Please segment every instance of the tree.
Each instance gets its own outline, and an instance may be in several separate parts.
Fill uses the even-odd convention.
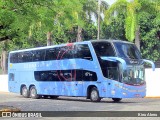
[[[100,26],[101,20],[102,22],[101,15],[99,14],[103,13],[104,15],[104,11],[108,9],[108,4],[103,0],[98,0],[98,5],[97,12],[98,16],[97,19],[97,28],[98,26],[97,35],[97,40],[101,39],[100,38]]]
[[[49,43],[51,43],[51,35],[53,39],[54,38],[60,34],[63,34],[64,32],[67,28],[71,28],[75,25],[77,21],[74,17],[74,12],[81,12],[82,8],[81,1],[84,1],[82,0],[67,0],[69,1],[61,0],[62,1],[56,0],[22,0],[24,1],[18,0],[1,0],[0,3],[0,41],[1,41],[5,40],[4,44],[0,46],[3,48],[2,53],[7,53],[7,51],[13,50],[38,46],[44,46],[46,42],[45,43],[46,35],[44,34],[47,34]],[[2,59],[2,64],[3,62],[2,68],[4,65],[4,59]],[[1,58],[5,58],[6,54],[5,56],[1,56]]]
[[[105,16],[105,20],[108,25],[111,19],[109,19],[116,16],[116,14],[123,13],[125,16],[125,35],[128,40],[132,42],[135,38],[135,43],[140,50],[140,27],[139,23],[140,19],[140,16],[147,12],[151,14],[158,14],[159,8],[159,1],[157,0],[133,0],[129,2],[126,0],[118,0],[109,8],[110,9],[106,11]],[[158,17],[157,19],[159,19]]]
[[[98,16],[101,12],[103,15],[104,11],[108,8],[108,6],[107,2],[103,1],[100,2],[100,6],[101,8],[99,12],[98,9],[98,2],[95,0],[87,0],[87,1],[83,3],[83,5],[82,12],[78,12],[80,13],[76,15],[78,15],[78,20],[81,20],[77,23],[79,23],[78,26],[77,33],[77,37],[76,41],[82,41],[82,28],[86,29],[85,28],[84,24],[85,25],[86,23],[84,22],[89,22],[89,24],[93,15],[96,19],[98,19],[102,20],[102,18],[100,15],[98,18]],[[81,21],[83,22],[80,22]]]
[[[159,31],[160,27],[160,21],[157,21],[156,16],[153,14],[146,13],[142,15],[140,21],[140,27],[141,25],[140,29],[141,45],[141,50],[142,56],[143,56],[148,59],[152,59],[152,60],[156,61],[160,59],[160,41],[157,35],[157,31]]]
[[[125,32],[124,28],[125,20],[124,21],[125,16],[122,14],[118,14],[118,16],[116,17],[111,18],[111,23],[108,25],[107,26],[104,22],[102,25],[102,30],[101,34],[102,38],[109,39],[114,39],[125,40],[127,41],[125,37]]]

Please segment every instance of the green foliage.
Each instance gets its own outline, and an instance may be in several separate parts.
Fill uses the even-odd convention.
[[[96,39],[97,35],[97,27],[91,21],[91,15],[95,15],[97,19],[97,1],[93,0],[30,0],[0,0],[0,39],[6,37],[8,40],[0,43],[0,53],[3,49],[8,51],[34,47],[45,46],[46,44],[46,36],[47,32],[52,32],[52,38],[55,44],[70,42],[75,42],[77,35],[77,29],[79,25],[82,29],[82,40]],[[129,39],[127,40],[134,41],[135,33],[137,26],[140,26],[142,54],[145,58],[156,60],[160,57],[160,42],[156,36],[156,32],[160,29],[160,1],[158,0],[140,0],[136,0],[129,2],[126,0],[117,0],[117,2],[111,6],[109,10],[105,14],[105,24],[101,20],[101,34],[102,38],[119,39],[124,40]],[[108,8],[107,4],[102,2],[101,7],[102,14],[106,8]]]
[[[111,19],[117,16],[117,13],[118,15],[120,11],[121,13],[119,14],[125,14],[126,13],[126,9],[128,2],[125,0],[117,0],[115,3],[110,6],[108,10],[106,10],[105,15],[105,19],[104,20],[107,25],[109,25],[112,21],[114,19]]]
[[[134,0],[136,1],[127,4],[127,12],[125,22],[125,29],[126,37],[130,42],[134,42],[133,41],[135,37],[135,32],[138,25],[137,17],[137,13],[136,12],[138,9],[140,5],[141,4],[137,3],[137,0]]]
[[[153,14],[159,13],[159,9],[158,11],[159,6],[158,1],[154,0],[134,0],[130,2],[129,2],[126,0],[118,0],[106,11],[105,16],[105,23],[107,24],[111,23],[111,18],[117,16],[117,14],[121,14],[120,13],[125,15],[125,34],[127,39],[132,42],[134,40],[135,36],[135,32],[139,26],[140,16],[143,15],[144,12],[148,13]],[[115,12],[116,14],[116,15],[114,14]]]
[[[85,4],[85,0],[32,0],[22,0],[24,1],[18,0],[3,0],[1,1],[0,2],[0,26],[2,26],[2,30],[0,27],[0,37],[5,37],[10,40],[8,40],[5,44],[7,46],[2,46],[7,50],[13,50],[25,48],[40,46],[45,46],[46,44],[46,35],[49,30],[53,35],[52,36],[53,40],[54,38],[55,43],[67,42],[66,34],[63,33],[68,29],[72,29],[72,27],[76,26],[83,23],[82,19],[79,20],[75,15],[82,12],[82,5]],[[62,41],[58,41],[59,39],[63,39]]]
[[[83,31],[83,40],[91,40],[92,38],[92,40],[97,38],[97,28],[94,24],[90,22],[86,22],[85,27]]]
[[[106,12],[105,21],[106,25],[103,26],[104,34],[105,37],[114,39],[118,39],[121,37],[121,33],[123,34],[122,36],[125,37],[126,35],[126,37],[129,41],[133,41],[135,36],[135,32],[137,28],[137,26],[140,26],[140,30],[141,48],[142,56],[145,58],[154,60],[155,61],[159,59],[160,57],[160,41],[157,36],[157,32],[160,28],[160,18],[159,14],[160,10],[159,8],[160,2],[155,0],[151,1],[145,0],[135,0],[131,2],[127,2],[126,0],[117,0],[117,2],[111,6],[109,10]],[[124,16],[121,20],[119,14],[124,14]],[[125,27],[125,36],[124,35],[124,32],[122,32],[124,27]],[[122,23],[124,24],[119,24]]]
[[[157,32],[160,28],[160,22],[156,21],[156,17],[157,16],[153,15],[147,13],[144,13],[142,17],[141,15],[140,27],[141,26],[140,28],[141,32],[141,46],[142,46],[141,48],[142,56],[148,59],[151,59],[155,61],[159,59],[160,57],[160,41],[158,37],[157,36]]]
[[[124,26],[125,22],[124,18],[125,18],[124,14],[120,14],[116,17],[111,19],[111,23],[108,25],[107,25],[104,23],[103,22],[102,29],[102,36],[101,34],[102,38],[113,39],[126,40],[125,35],[125,31]]]

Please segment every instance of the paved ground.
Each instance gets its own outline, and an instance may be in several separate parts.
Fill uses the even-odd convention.
[[[124,99],[119,103],[115,103],[111,100],[113,99],[102,99],[102,101],[98,103],[89,102],[91,101],[84,98],[78,97],[60,97],[57,99],[38,99],[24,98],[18,94],[10,93],[6,93],[0,92],[0,107],[4,107],[5,105],[10,106],[12,106],[16,108],[21,109],[21,111],[160,111],[160,98],[146,98],[128,99]],[[59,118],[61,117],[57,118],[62,120],[65,119],[71,120],[75,118],[71,117],[73,118]],[[123,118],[116,117],[117,120],[124,120],[129,118]],[[91,120],[91,118],[89,117],[84,119]],[[135,118],[131,117],[130,120],[134,120]],[[155,117],[154,119],[156,120],[159,119]],[[98,120],[101,118],[95,118]],[[44,118],[47,119],[52,119],[50,118]],[[108,118],[111,120],[112,120],[112,118]],[[144,118],[144,119],[148,119],[149,120],[148,118]],[[75,119],[79,119],[81,118],[77,118]]]

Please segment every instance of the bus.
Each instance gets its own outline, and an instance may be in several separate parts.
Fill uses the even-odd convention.
[[[118,102],[124,98],[141,98],[145,97],[146,93],[146,85],[145,78],[144,63],[146,62],[152,65],[152,69],[155,69],[154,63],[150,60],[142,59],[140,52],[134,44],[129,42],[118,40],[91,40],[87,41],[50,46],[28,49],[13,51],[9,52],[8,66],[9,92],[19,93],[24,97],[28,98],[29,97],[35,99],[48,96],[52,98],[56,98],[60,96],[85,97],[93,102],[99,102],[103,98],[112,98],[112,100]]]

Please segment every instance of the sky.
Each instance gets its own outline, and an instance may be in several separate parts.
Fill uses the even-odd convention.
[[[116,1],[117,0],[104,0],[110,5]]]
[[[112,4],[117,0],[103,0],[105,1],[110,5]],[[96,23],[94,24],[97,25],[96,20],[94,16],[92,16],[92,20]],[[103,18],[103,15],[102,16]],[[101,0],[101,1],[102,1],[102,0]]]

